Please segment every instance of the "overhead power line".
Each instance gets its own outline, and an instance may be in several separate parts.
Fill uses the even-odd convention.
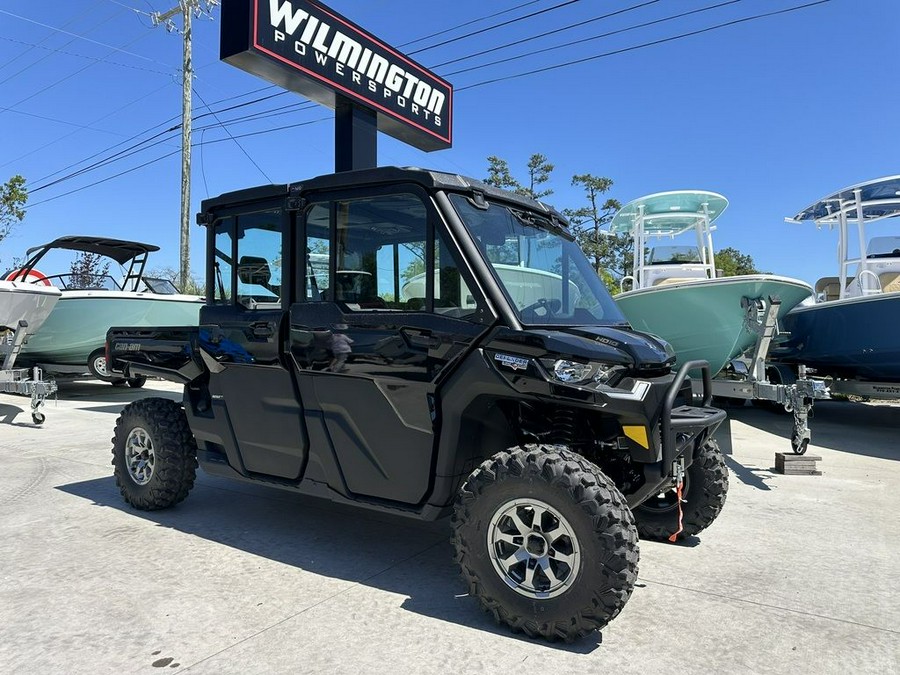
[[[195,89],[194,92],[203,104],[225,132],[238,147],[247,158],[257,169],[267,181],[272,182],[268,175],[265,172],[246,150],[232,134],[228,129],[226,125],[222,123],[218,116],[203,99],[201,95]]]
[[[62,27],[67,27],[75,23],[85,16],[92,12],[95,7],[99,5],[101,0],[96,0],[93,5],[77,13],[66,22]],[[19,53],[9,60],[2,64],[0,64],[0,71],[25,56],[32,50],[30,49],[26,49]],[[38,44],[42,44],[47,41],[50,40],[55,33],[52,33],[43,37]]]
[[[453,38],[410,52],[409,55],[414,55],[456,42],[522,21],[540,15],[548,13],[579,2],[581,0],[566,0],[566,1],[547,8],[530,13],[526,15],[490,26]]]
[[[687,38],[743,23],[802,10],[829,3],[833,0],[817,0],[817,1],[779,10],[763,13],[726,22],[705,28],[683,33],[678,35],[660,39],[633,46],[611,51],[596,55],[536,69],[517,74],[494,78],[456,89],[456,93],[487,85],[553,71],[562,68],[589,62],[612,56]]]
[[[517,10],[540,2],[543,0],[531,0],[530,2],[526,2],[504,10],[488,15],[473,19],[449,28],[409,41],[397,46],[401,49],[417,43],[436,37],[447,34],[462,28]]]
[[[104,63],[115,66],[125,68],[168,76],[172,75],[171,71],[162,71],[118,62],[68,51],[62,49],[47,47],[37,43],[30,43],[0,35],[0,39],[37,49],[43,50],[55,54],[59,54],[92,61],[96,63]],[[1,81],[0,83],[4,83],[27,69],[27,68]]]
[[[57,28],[29,18],[4,10],[0,9],[0,13],[15,18],[37,25],[55,32],[64,34],[93,44],[143,60],[165,66],[165,64],[148,57],[131,52],[124,49],[91,39],[81,35],[67,31],[61,28]]]
[[[679,40],[748,22],[807,9],[830,2],[832,0],[819,0],[787,8],[766,12],[721,23],[711,26],[611,51],[511,75],[489,79],[456,89],[460,92],[498,82],[525,77]],[[297,103],[270,110],[265,110],[222,121],[217,114],[245,107],[289,93],[282,91],[213,112],[212,106],[272,89],[268,86],[256,90],[217,101],[207,105],[208,112],[196,117],[215,116],[217,123],[197,129],[207,130],[284,114],[293,108],[298,111],[317,107],[312,103]],[[179,129],[181,125],[175,125],[169,129],[121,151],[52,184],[76,177],[96,168],[102,167],[171,140],[167,138],[148,144],[153,140]],[[728,0],[717,4],[677,14],[570,43],[575,44],[668,21],[738,3],[744,0]],[[205,145],[237,139],[267,134],[308,125],[322,120],[305,122],[233,136],[229,132],[229,138],[203,141],[201,145]],[[457,72],[477,71],[495,64],[524,58],[538,52],[531,53],[469,68]],[[561,48],[566,45],[561,45],[540,51],[548,51]],[[99,183],[92,183],[82,189],[94,186]],[[83,188],[77,188],[66,195],[76,192]],[[36,189],[43,189],[51,185],[43,185]]]
[[[113,150],[125,144],[133,141],[146,134],[151,133],[163,125],[168,124],[180,119],[180,114],[171,117],[164,121],[140,132],[121,142],[97,152],[83,159],[73,163],[54,172],[37,179],[35,182],[39,184],[57,175]],[[210,105],[216,105],[259,93],[273,87],[266,86],[240,94],[227,97],[211,103]],[[165,131],[176,131],[180,130],[180,123]],[[42,150],[63,139],[61,138],[46,145],[38,150]],[[116,112],[140,101],[142,99],[138,99],[114,112]],[[274,98],[274,96],[267,96],[255,100],[260,101]],[[206,116],[208,113],[193,117],[195,120]],[[157,88],[151,95],[161,90]],[[105,117],[95,121],[102,121]],[[156,136],[146,140],[152,140]]]
[[[166,154],[111,176],[99,180],[95,182],[43,200],[27,206],[24,210],[28,211],[36,206],[68,196],[141,169],[180,153],[180,148]],[[331,117],[323,117],[317,119],[295,124],[279,127],[274,129],[247,133],[234,136],[235,140],[268,133],[301,127],[331,120]],[[205,141],[202,145],[210,145],[228,141],[232,139],[217,139],[210,141]]]
[[[589,24],[640,9],[647,6],[655,4],[662,0],[646,0],[645,2],[585,20],[573,23],[566,26],[535,35],[530,36],[488,49],[437,64],[431,67],[435,69],[501,50],[545,37],[563,32],[571,29],[585,26]]]
[[[563,44],[532,51],[528,53],[502,59],[496,60],[444,74],[444,77],[448,77],[522,59],[592,41],[671,21],[691,15],[702,13],[742,2],[745,0],[728,0],[716,4],[646,22],[629,26],[578,40],[570,41]]]

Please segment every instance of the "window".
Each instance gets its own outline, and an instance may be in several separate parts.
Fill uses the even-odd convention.
[[[492,268],[495,276],[523,323],[541,325],[580,325],[595,324],[618,325],[624,323],[625,319],[574,239],[541,214],[494,202],[487,202],[487,208],[477,206],[464,195],[452,195],[451,199],[458,213]]]
[[[215,227],[214,250],[214,266],[213,271],[215,279],[213,296],[215,304],[230,304],[233,296],[232,290],[233,252],[233,218],[226,218],[218,222]]]
[[[415,194],[399,193],[312,205],[306,212],[306,296],[308,300],[329,300],[341,303],[345,311],[356,312],[374,311],[417,312],[431,311],[454,316],[465,316],[475,311],[475,300],[461,275],[452,248],[440,234],[435,235],[425,203]],[[329,224],[334,221],[334,251],[329,244]],[[334,267],[329,273],[332,255]]]
[[[216,226],[214,271],[216,275],[215,299],[217,303],[230,304],[233,296],[238,303],[250,310],[280,308],[283,264],[282,252],[281,211],[266,211],[225,219]]]
[[[330,233],[330,210],[327,205],[317,204],[310,208],[306,215],[306,228],[307,232],[305,249],[306,275],[305,294],[308,301],[316,301],[329,299]]]

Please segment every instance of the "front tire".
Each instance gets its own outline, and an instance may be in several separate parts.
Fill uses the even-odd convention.
[[[197,461],[197,447],[183,409],[178,403],[167,399],[145,398],[126,406],[116,423],[112,454],[116,482],[125,501],[136,508],[143,510],[157,510],[177,504],[186,498],[195,480]]]
[[[639,555],[637,535],[632,515],[618,489],[595,465],[562,446],[528,445],[494,455],[471,474],[458,494],[453,519],[453,538],[457,561],[471,594],[499,622],[532,636],[571,641],[602,627],[619,614],[629,598],[636,580]]]
[[[697,452],[686,472],[682,496],[682,516],[683,528],[675,540],[680,540],[697,534],[711,525],[723,509],[728,489],[728,470],[722,453],[715,439],[709,439]],[[633,510],[640,538],[662,541],[668,540],[678,529],[678,507],[675,490],[672,488],[649,499]]]

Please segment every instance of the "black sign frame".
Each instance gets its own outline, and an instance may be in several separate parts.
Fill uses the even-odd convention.
[[[228,63],[333,109],[338,108],[342,98],[372,110],[376,116],[378,130],[427,152],[452,147],[453,90],[452,85],[317,0],[223,0],[220,58]],[[277,6],[277,23],[271,17],[273,6]]]

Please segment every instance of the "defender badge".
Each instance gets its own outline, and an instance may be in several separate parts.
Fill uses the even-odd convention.
[[[528,368],[529,363],[529,359],[514,356],[506,354],[497,353],[494,357],[500,364],[508,367],[515,371],[520,369],[525,370]]]

